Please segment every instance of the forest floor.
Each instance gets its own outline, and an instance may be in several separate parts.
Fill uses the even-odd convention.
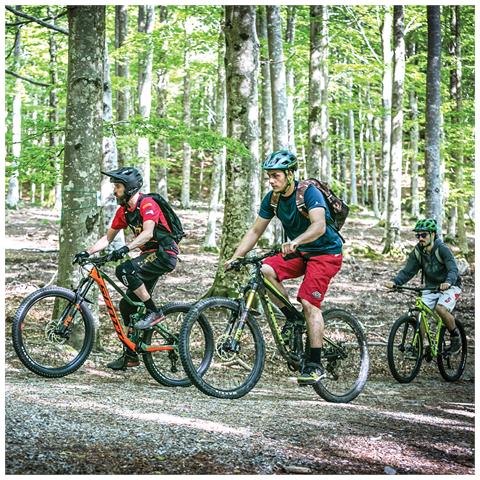
[[[344,229],[346,258],[341,271],[332,283],[324,305],[344,308],[354,313],[363,324],[370,346],[371,365],[368,382],[362,394],[350,404],[331,404],[324,401],[311,389],[299,388],[288,370],[270,355],[261,380],[247,396],[237,400],[221,400],[207,397],[193,387],[172,389],[161,386],[150,377],[143,365],[122,373],[111,372],[104,365],[121,352],[112,325],[101,319],[101,332],[104,350],[94,353],[79,371],[64,378],[51,380],[35,376],[19,362],[11,345],[11,323],[15,310],[26,295],[54,280],[56,270],[58,217],[50,209],[30,208],[6,214],[6,266],[5,453],[7,474],[284,474],[288,473],[337,474],[474,474],[474,266],[463,279],[463,295],[456,312],[465,324],[469,345],[467,367],[461,380],[452,384],[443,381],[434,362],[423,364],[419,376],[410,384],[400,385],[390,376],[386,356],[386,340],[393,321],[409,307],[412,297],[388,293],[380,287],[403,264],[400,260],[381,257],[382,230],[375,219],[366,212],[355,214]],[[201,252],[207,216],[205,205],[196,205],[195,210],[178,212],[189,235],[182,243],[181,261],[175,271],[161,280],[155,289],[159,302],[178,300],[196,301],[211,284],[217,265],[217,254]],[[293,298],[299,281],[289,281],[286,285]],[[406,230],[404,244],[413,246],[411,235]]]

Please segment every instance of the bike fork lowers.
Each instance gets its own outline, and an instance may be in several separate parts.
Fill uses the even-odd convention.
[[[236,328],[233,330],[235,331],[234,338],[232,339],[230,347],[233,352],[239,352],[239,343],[247,321],[248,313],[255,297],[258,285],[254,285],[252,289],[248,293],[244,308],[241,308],[240,316],[237,321]],[[243,307],[243,300],[241,304]]]

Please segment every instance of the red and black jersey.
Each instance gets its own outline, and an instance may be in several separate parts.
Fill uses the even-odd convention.
[[[157,250],[160,245],[159,239],[163,236],[167,236],[171,231],[165,216],[157,202],[152,198],[140,193],[135,206],[131,207],[128,205],[118,207],[110,228],[117,230],[130,228],[136,238],[143,230],[143,223],[148,220],[153,220],[156,224],[153,238],[139,248],[144,252]],[[162,241],[162,246],[166,247],[165,251],[172,254],[178,254],[178,249],[177,244],[173,241],[168,241],[169,245],[165,245]]]

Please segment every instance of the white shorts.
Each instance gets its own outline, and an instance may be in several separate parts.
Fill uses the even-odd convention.
[[[447,309],[450,313],[453,310],[457,302],[461,292],[460,288],[456,286],[452,286],[444,291],[440,293],[432,293],[428,291],[423,292],[422,296],[422,300],[429,308],[433,310],[436,305],[441,305]]]

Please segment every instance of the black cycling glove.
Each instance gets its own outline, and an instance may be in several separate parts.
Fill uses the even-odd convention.
[[[113,261],[116,261],[121,259],[130,251],[129,247],[125,245],[125,246],[113,251],[110,255],[110,259]]]
[[[74,256],[73,264],[78,263],[82,260],[87,259],[90,255],[87,251],[83,251],[78,253]]]

